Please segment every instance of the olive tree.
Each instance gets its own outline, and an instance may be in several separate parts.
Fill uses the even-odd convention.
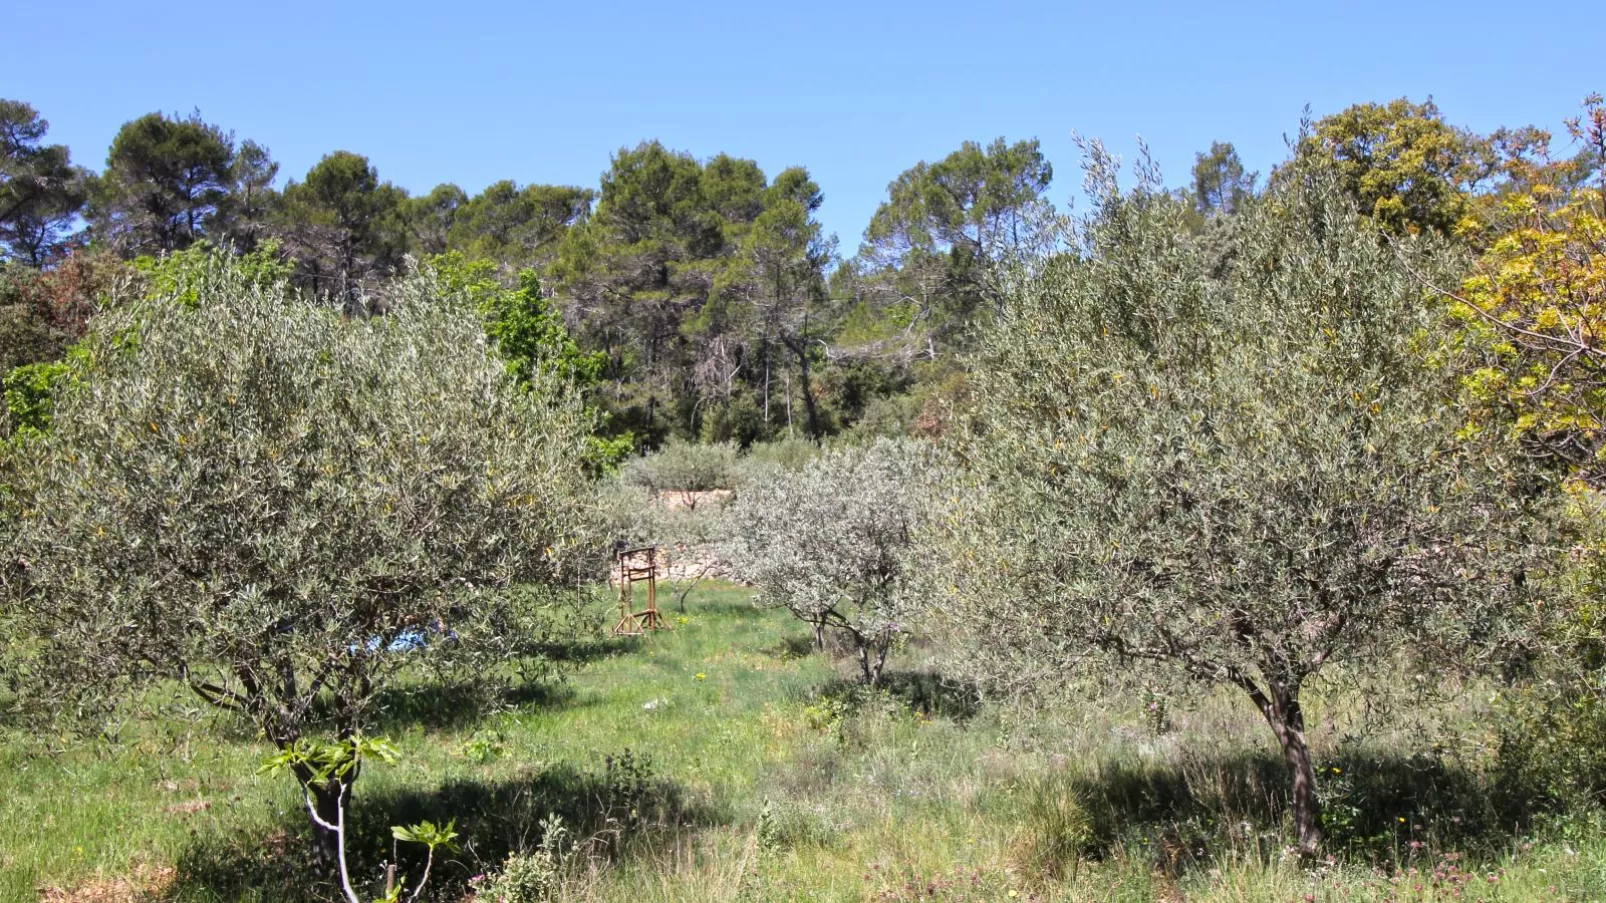
[[[1124,671],[1146,663],[1243,691],[1270,726],[1292,775],[1292,816],[1302,852],[1318,849],[1322,823],[1300,694],[1312,676],[1339,661],[1360,669],[1412,651],[1495,657],[1518,633],[1511,619],[1531,589],[1540,493],[1501,446],[1475,446],[1457,434],[1453,374],[1434,341],[1436,313],[1396,255],[1319,174],[1294,171],[1237,216],[1226,253],[1203,250],[1185,233],[1185,210],[1151,183],[1123,195],[1115,189],[1112,165],[1095,150],[1089,172],[1097,207],[1084,227],[1081,248],[1020,282],[973,365],[974,419],[958,443],[970,489],[951,513],[956,613],[991,674],[1053,686],[1078,668]]]
[[[330,733],[347,743],[359,736],[376,694],[407,660],[473,668],[506,656],[545,621],[530,592],[505,592],[514,583],[556,589],[569,580],[584,538],[582,465],[589,422],[575,393],[557,378],[537,374],[521,389],[494,352],[475,307],[425,271],[400,282],[387,317],[353,318],[244,273],[221,257],[186,291],[121,305],[99,318],[71,361],[75,371],[57,384],[52,428],[16,445],[9,506],[16,514],[10,582],[36,640],[33,676],[61,697],[96,699],[150,677],[177,680],[206,702],[253,720],[273,745],[288,752]],[[304,757],[290,764],[307,792],[324,857],[336,853],[332,834],[356,774],[327,782]]]
[[[659,449],[629,461],[621,467],[621,475],[627,484],[644,488],[655,494],[679,493],[682,505],[695,508],[698,493],[731,488],[736,478],[738,451],[733,443],[696,444],[679,440],[672,440]]]
[[[925,441],[884,439],[863,447],[849,447],[821,454],[796,471],[774,470],[773,479],[744,488],[728,510],[726,553],[740,575],[758,585],[760,603],[783,606],[814,628],[816,646],[823,648],[826,630],[837,631],[853,645],[866,684],[879,685],[889,649],[924,609],[918,570],[919,538],[932,508],[933,490],[942,471],[935,450]]]

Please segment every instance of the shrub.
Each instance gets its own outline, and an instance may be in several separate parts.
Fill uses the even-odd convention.
[[[345,739],[360,733],[369,704],[407,660],[482,670],[550,623],[506,588],[517,581],[554,588],[570,580],[576,550],[588,544],[581,468],[588,420],[568,385],[539,376],[522,392],[489,347],[473,307],[426,273],[397,285],[393,314],[354,320],[289,293],[282,283],[262,285],[221,257],[185,292],[119,306],[95,323],[54,395],[51,431],[20,445],[11,472],[16,532],[5,569],[19,568],[19,611],[44,651],[33,664],[36,691],[56,699],[107,699],[130,683],[156,677],[178,680],[207,702],[250,719],[283,751],[324,728]],[[330,822],[340,800],[319,791],[317,814]],[[312,772],[298,763],[290,769],[311,790]]]
[[[1074,784],[1057,776],[1046,776],[1026,781],[1019,791],[1024,798],[1019,805],[1023,823],[1011,846],[1011,859],[1015,870],[1036,881],[1060,881],[1065,879],[1084,854],[1091,851],[1095,838],[1094,824],[1078,796]]]
[[[84,332],[88,319],[97,309],[131,293],[128,286],[136,280],[132,269],[111,252],[79,250],[67,255],[46,271],[17,264],[0,265],[0,377],[18,366],[59,359]]]
[[[701,422],[700,437],[705,443],[718,444],[730,443],[745,447],[751,444],[769,431],[761,407],[750,392],[741,391],[733,394],[727,401],[706,404]]]
[[[566,844],[570,834],[558,816],[550,815],[541,822],[542,837],[538,847],[531,851],[510,856],[500,871],[482,881],[476,881],[475,899],[484,899],[493,903],[542,903],[552,898],[559,888]]]
[[[626,463],[621,470],[625,483],[660,493],[675,491],[685,493],[731,488],[734,483],[737,455],[736,445],[729,443],[702,445],[672,439],[658,450]]]
[[[771,466],[790,471],[799,470],[821,452],[820,445],[810,440],[798,438],[789,438],[754,444],[740,460],[739,464],[749,466],[756,465]]]
[[[1535,674],[1501,693],[1496,709],[1496,785],[1506,810],[1524,812],[1537,806],[1580,811],[1606,801],[1606,665],[1602,664],[1600,640],[1569,642],[1560,654],[1543,662]]]
[[[4,406],[9,422],[8,429],[20,435],[39,433],[48,429],[52,412],[51,398],[57,384],[72,371],[70,365],[62,361],[50,361],[19,366],[0,377],[0,387],[3,387]]]
[[[806,847],[826,847],[832,844],[849,825],[840,824],[829,817],[830,811],[827,805],[816,801],[783,799],[766,801],[760,813],[756,831],[759,848],[767,852],[777,852]]]
[[[814,628],[817,648],[824,648],[826,630],[837,632],[856,653],[865,683],[879,684],[889,649],[924,609],[916,582],[916,536],[931,513],[932,491],[943,471],[930,444],[914,440],[881,440],[871,445],[824,453],[796,472],[777,471],[772,481],[746,488],[729,509],[727,554],[740,574],[758,585],[760,602],[785,607]]]

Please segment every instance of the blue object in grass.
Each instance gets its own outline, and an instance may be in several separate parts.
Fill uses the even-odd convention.
[[[429,639],[427,632],[417,627],[409,627],[398,634],[387,644],[383,643],[382,638],[378,636],[369,638],[364,645],[369,653],[378,652],[383,644],[384,651],[394,653],[416,651],[428,645]],[[457,636],[454,630],[445,630],[444,635],[447,640],[455,640]],[[358,646],[354,644],[348,648],[352,652],[357,652]],[[428,632],[441,633],[440,628],[432,628]]]

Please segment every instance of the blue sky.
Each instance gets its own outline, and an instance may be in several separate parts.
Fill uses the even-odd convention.
[[[119,124],[146,112],[200,110],[206,119],[267,145],[282,164],[281,179],[302,174],[326,152],[343,148],[368,155],[384,177],[416,193],[450,180],[473,192],[498,179],[594,185],[614,150],[650,137],[703,157],[722,151],[755,159],[771,174],[794,163],[808,166],[827,196],[820,216],[851,253],[891,178],[921,159],[938,159],[967,139],[1039,137],[1057,170],[1053,198],[1063,204],[1080,184],[1072,131],[1099,138],[1128,156],[1141,134],[1173,183],[1182,182],[1195,153],[1217,139],[1234,141],[1250,168],[1265,171],[1278,161],[1306,103],[1318,117],[1358,101],[1434,97],[1451,121],[1480,130],[1528,122],[1559,129],[1587,92],[1606,90],[1596,39],[1602,18],[1598,2],[1262,4],[899,3],[463,3],[29,3],[6,14],[0,94],[36,105],[80,163],[99,168]]]

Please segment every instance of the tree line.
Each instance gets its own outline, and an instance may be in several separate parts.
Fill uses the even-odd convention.
[[[803,166],[768,175],[753,161],[724,153],[702,160],[651,141],[617,151],[596,188],[497,181],[473,197],[449,182],[417,196],[383,179],[367,157],[345,150],[329,153],[301,177],[284,181],[267,147],[192,115],[146,114],[121,127],[98,174],[74,161],[68,148],[48,142],[48,122],[24,101],[0,101],[0,254],[7,261],[0,287],[0,370],[58,358],[82,329],[83,317],[126,270],[120,263],[170,254],[204,243],[247,255],[264,247],[293,266],[294,283],[356,315],[383,307],[383,286],[408,260],[447,255],[487,263],[505,286],[525,282],[554,306],[583,349],[600,356],[591,396],[607,417],[603,433],[648,449],[671,437],[744,443],[787,436],[819,438],[851,428],[873,433],[941,432],[966,383],[956,359],[1006,304],[1002,280],[1013,264],[1067,249],[1069,222],[1049,199],[1054,172],[1036,140],[969,142],[940,160],[917,163],[891,181],[856,250],[846,254],[815,218],[824,193]],[[1531,127],[1478,135],[1447,123],[1432,101],[1356,105],[1307,126],[1294,155],[1324,159],[1362,210],[1394,234],[1434,233],[1471,243],[1491,199],[1525,186],[1522,170],[1548,151],[1549,134]],[[1190,227],[1200,232],[1264,190],[1270,180],[1246,170],[1231,143],[1217,142],[1196,157],[1188,183],[1172,192],[1190,208]],[[1599,152],[1586,148],[1574,160],[1547,166],[1565,180],[1584,180]]]

